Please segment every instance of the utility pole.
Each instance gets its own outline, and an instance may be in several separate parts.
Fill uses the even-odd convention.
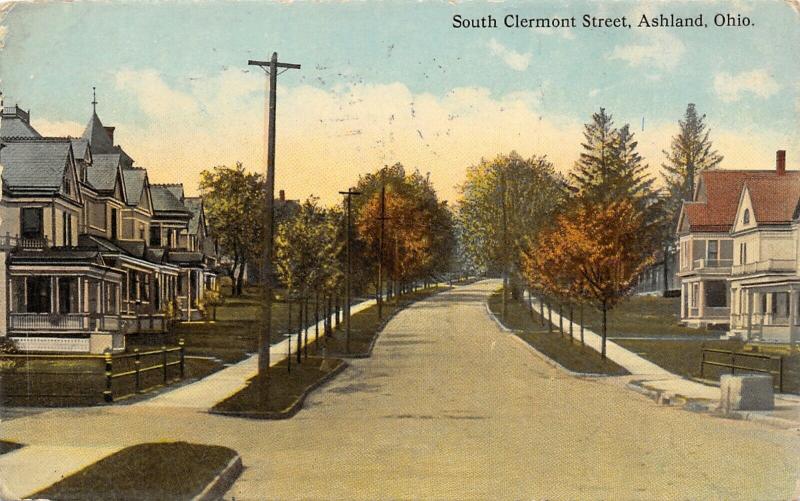
[[[346,227],[346,257],[347,263],[346,286],[345,320],[346,336],[346,353],[350,354],[350,312],[352,272],[351,251],[351,201],[353,196],[357,196],[362,193],[353,190],[352,188],[347,191],[338,193],[346,196],[346,216],[347,220]]]
[[[276,93],[278,70],[300,69],[301,65],[278,62],[277,51],[273,53],[270,61],[249,60],[248,65],[258,66],[264,70],[269,77],[269,98],[267,148],[266,197],[266,241],[262,257],[263,271],[264,294],[265,298],[262,316],[262,323],[258,346],[258,374],[267,378],[270,361],[271,315],[273,282],[274,208],[275,164],[275,155]]]
[[[505,172],[501,170],[502,207],[503,245],[503,280],[502,303],[502,316],[504,320],[507,318],[507,310],[508,268],[508,249],[507,226],[506,192],[507,190]]]
[[[382,267],[382,262],[384,255],[384,244],[385,222],[391,218],[385,216],[385,185],[382,185],[381,189],[380,212],[380,217],[378,218],[380,222],[379,245],[378,272],[378,295],[377,299],[378,313],[379,320],[382,319],[383,296]]]

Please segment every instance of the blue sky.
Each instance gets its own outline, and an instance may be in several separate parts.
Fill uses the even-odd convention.
[[[790,168],[799,165],[800,66],[791,50],[800,46],[799,14],[790,4],[778,1],[751,3],[634,3],[567,2],[446,4],[441,2],[257,3],[238,2],[158,3],[21,3],[6,11],[1,30],[4,47],[0,56],[0,79],[7,103],[32,109],[34,124],[47,133],[77,134],[89,118],[92,85],[98,86],[98,112],[105,123],[118,126],[117,140],[160,182],[182,178],[191,193],[200,169],[240,160],[257,169],[262,162],[263,77],[245,63],[278,50],[281,59],[303,64],[302,70],[285,73],[279,78],[279,184],[297,198],[313,193],[327,199],[361,173],[395,160],[430,173],[443,195],[452,199],[466,165],[513,148],[525,154],[548,154],[562,171],[569,168],[577,155],[581,124],[602,105],[620,122],[631,122],[640,137],[643,155],[656,168],[687,102],[695,102],[708,119],[728,167],[771,167],[775,148],[787,148]],[[692,29],[457,29],[450,27],[453,14],[471,18],[492,14],[501,24],[504,14],[531,17],[598,15],[637,17],[661,13],[687,16],[702,14],[711,26],[716,12],[740,13],[751,18],[753,27]]]

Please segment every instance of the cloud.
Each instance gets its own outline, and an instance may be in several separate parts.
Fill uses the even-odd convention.
[[[660,31],[648,32],[645,43],[639,43],[617,46],[606,56],[608,60],[621,60],[627,62],[629,66],[650,66],[665,70],[674,69],[680,62],[686,50],[684,43],[677,37],[667,32]]]
[[[713,84],[714,90],[720,99],[725,102],[735,102],[740,100],[746,92],[758,97],[763,98],[768,98],[777,92],[781,87],[774,78],[764,68],[750,71],[734,74],[723,72],[715,73]]]
[[[491,50],[492,54],[502,59],[505,64],[516,71],[523,71],[527,69],[530,63],[532,56],[531,52],[525,53],[520,53],[506,47],[493,38],[488,42],[488,46]]]
[[[75,121],[54,121],[43,118],[38,118],[34,114],[31,125],[42,135],[45,136],[65,136],[80,137],[82,134],[86,124],[82,124]]]

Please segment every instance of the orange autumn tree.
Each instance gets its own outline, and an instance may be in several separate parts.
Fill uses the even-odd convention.
[[[645,216],[626,199],[608,204],[594,203],[581,203],[573,210],[556,218],[555,223],[538,238],[535,244],[524,251],[524,272],[527,280],[533,285],[548,293],[590,304],[602,312],[602,330],[601,357],[606,358],[607,314],[632,290],[635,280],[645,267],[651,263],[653,251],[653,239],[649,238]]]

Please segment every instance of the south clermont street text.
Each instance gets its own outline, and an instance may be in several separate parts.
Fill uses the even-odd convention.
[[[613,17],[599,17],[588,14],[584,14],[580,19],[580,25],[576,16],[564,17],[526,17],[515,14],[509,14],[503,17],[503,25],[507,28],[575,28],[579,26],[585,28],[633,28],[627,16]],[[676,16],[675,14],[660,14],[653,16],[641,15],[635,27],[640,28],[669,28],[700,27],[707,28],[708,24],[703,14],[689,17]],[[456,13],[452,18],[452,28],[498,28],[498,19],[490,14],[482,17],[465,17]],[[717,27],[746,27],[754,25],[749,17],[740,14],[718,13],[713,16],[713,25]]]

